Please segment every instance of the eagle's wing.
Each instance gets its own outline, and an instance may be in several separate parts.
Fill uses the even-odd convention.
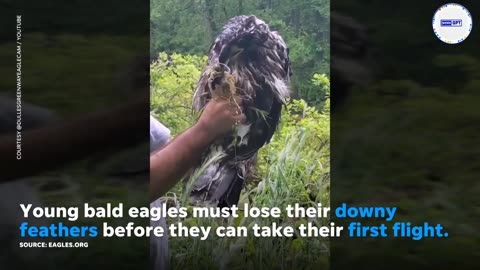
[[[238,126],[236,130],[214,143],[206,153],[204,162],[215,152],[222,151],[225,157],[207,168],[202,176],[197,179],[192,194],[196,199],[227,205],[236,204],[247,172],[252,165],[251,161],[262,146],[270,141],[279,123],[282,107],[289,96],[289,80],[291,72],[287,46],[281,37],[277,32],[270,31],[268,25],[254,16],[239,16],[231,19],[225,26],[222,32],[211,46],[207,66],[201,76],[194,95],[193,105],[194,111],[201,111],[211,98],[208,75],[212,66],[227,65],[235,79],[236,94],[242,98],[242,108],[247,120],[246,124]]]

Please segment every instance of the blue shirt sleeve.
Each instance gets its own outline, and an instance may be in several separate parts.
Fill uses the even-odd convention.
[[[160,149],[163,145],[167,143],[170,138],[170,130],[162,124],[152,116],[150,114],[150,151],[151,153],[156,151]]]
[[[168,230],[166,220],[163,218],[157,221],[150,221],[151,226],[156,227],[163,227],[165,233],[163,237],[156,237],[154,236],[150,237],[150,269],[154,270],[163,269],[169,269],[168,240]],[[154,152],[158,150],[167,143],[170,138],[170,130],[162,124],[152,116],[150,114],[150,153]],[[163,203],[161,197],[154,202],[150,204],[150,207],[162,207]]]

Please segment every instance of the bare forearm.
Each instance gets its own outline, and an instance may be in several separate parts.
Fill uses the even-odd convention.
[[[163,195],[178,182],[187,171],[200,162],[201,156],[213,140],[230,132],[235,125],[245,121],[245,116],[239,109],[242,100],[239,100],[234,103],[227,99],[212,99],[205,107],[199,120],[196,124],[178,137],[157,153],[150,157],[150,171],[151,175],[150,182],[150,193],[152,201]]]
[[[148,126],[148,117],[145,117],[145,121],[138,120],[138,115],[147,115],[148,100],[144,99],[126,106],[108,111],[90,114],[76,119],[55,124],[34,130],[23,132],[21,143],[21,160],[16,159],[17,144],[15,134],[0,136],[0,160],[3,165],[1,182],[27,176],[58,167],[72,161],[82,159],[95,152],[109,148],[122,147],[130,143],[135,144],[146,138],[145,131]]]
[[[202,153],[204,152],[213,139],[211,135],[206,132],[199,124],[196,124],[176,138],[164,148],[150,157],[150,188],[151,200],[153,201],[163,195],[179,181],[187,171],[200,161]]]

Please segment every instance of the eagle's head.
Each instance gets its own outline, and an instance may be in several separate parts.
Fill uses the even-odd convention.
[[[266,23],[254,16],[238,16],[229,20],[210,48],[207,66],[215,66],[221,64],[228,66],[236,81],[237,94],[243,97],[246,102],[254,102],[255,96],[261,91],[265,91],[270,92],[277,101],[284,104],[289,95],[288,86],[291,74],[291,70],[288,55],[288,49],[282,37],[275,31],[271,31]],[[204,106],[210,97],[204,90],[206,81],[203,75],[195,92],[194,103],[194,109],[199,110]]]
[[[220,206],[237,204],[241,190],[244,184],[249,178],[253,169],[257,152],[261,147],[270,141],[279,123],[282,109],[289,95],[289,81],[291,73],[287,47],[281,36],[276,31],[271,31],[265,22],[253,16],[238,16],[229,20],[210,48],[207,65],[203,71],[194,95],[194,110],[201,111],[210,99],[219,95],[225,97],[240,97],[242,101],[241,106],[248,122],[237,126],[228,134],[214,142],[204,154],[203,163],[208,165],[203,173],[195,180],[191,195],[194,201],[214,203]],[[213,158],[221,156],[217,161]]]

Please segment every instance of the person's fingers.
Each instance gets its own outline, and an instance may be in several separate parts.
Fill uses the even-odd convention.
[[[239,105],[233,103],[229,103],[228,108],[228,110],[232,112],[236,115],[242,113],[242,109],[241,106],[237,106]]]
[[[239,110],[238,107],[230,106],[229,105],[226,109],[226,111],[227,111],[231,114],[235,115],[239,114],[238,111]]]
[[[241,109],[242,108],[236,108],[235,115],[237,115],[237,116],[243,113]]]
[[[246,118],[245,114],[241,113],[243,114],[241,114],[237,116],[236,115],[236,120],[237,122],[242,124],[246,124],[247,121]]]

